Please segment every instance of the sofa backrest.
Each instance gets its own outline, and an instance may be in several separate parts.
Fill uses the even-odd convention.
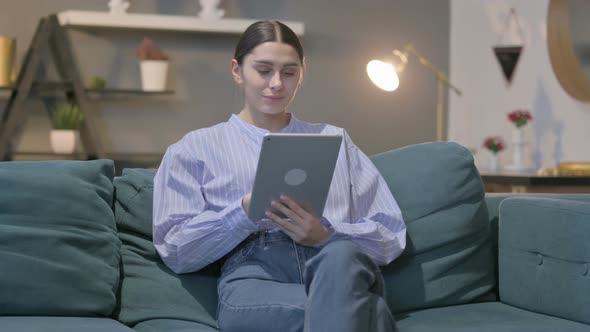
[[[177,275],[167,268],[160,258],[153,245],[152,234],[153,178],[156,171],[143,169],[124,169],[122,176],[116,178],[114,184],[116,193],[115,210],[116,220],[122,245],[121,251],[122,259],[122,273],[120,295],[120,309],[117,315],[118,320],[130,326],[152,319],[176,319],[196,322],[216,328],[215,314],[217,302],[216,282],[219,271],[218,266],[213,265],[196,273]]]
[[[491,234],[484,197],[484,188],[470,152],[459,144],[438,142],[415,145],[372,156],[372,160],[387,182],[402,211],[407,227],[407,248],[401,256],[383,270],[386,281],[386,299],[394,313],[418,309],[467,303],[491,296],[497,282],[495,267],[496,255],[492,248]]]
[[[408,227],[408,245],[401,257],[383,269],[387,290],[387,302],[394,312],[472,302],[492,293],[497,284],[495,269],[496,254],[492,251],[491,238],[482,182],[468,150],[454,143],[428,143],[408,147],[370,157],[383,175],[398,202]],[[146,319],[170,317],[194,321],[208,325],[214,324],[216,304],[216,289],[217,265],[193,274],[175,275],[162,262],[153,247],[151,221],[154,171],[139,169],[126,169],[121,177],[115,179],[116,196],[115,213],[122,243],[123,275],[122,279],[120,320],[131,326]]]
[[[0,162],[0,315],[20,316],[110,316],[116,306],[120,264],[120,241],[117,235],[112,207],[113,203],[113,188],[114,166],[112,161],[98,160],[94,161],[48,161],[26,162]]]

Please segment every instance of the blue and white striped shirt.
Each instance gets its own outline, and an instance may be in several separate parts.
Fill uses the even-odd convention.
[[[178,274],[196,271],[221,258],[251,234],[264,228],[262,224],[255,223],[248,218],[241,204],[242,197],[252,191],[256,168],[263,137],[269,131],[245,122],[236,115],[232,115],[229,121],[210,127],[193,131],[168,148],[154,179],[153,236],[155,247],[166,265]],[[343,135],[343,140],[321,222],[332,229],[333,234],[324,244],[334,240],[346,238],[358,244],[362,250],[378,264],[386,265],[402,253],[406,243],[406,228],[398,205],[381,175],[366,155],[355,146],[344,129],[324,124],[312,124],[301,121],[292,116],[289,124],[278,132],[285,133],[318,133]]]

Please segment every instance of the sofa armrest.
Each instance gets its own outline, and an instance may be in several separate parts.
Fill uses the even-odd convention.
[[[504,303],[532,311],[590,324],[590,240],[590,203],[577,201],[537,197],[516,197],[503,200],[500,206],[499,229],[499,282],[500,300]]]

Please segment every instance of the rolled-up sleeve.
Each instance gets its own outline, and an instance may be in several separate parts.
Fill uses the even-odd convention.
[[[401,210],[383,178],[377,169],[367,156],[354,144],[345,131],[344,141],[346,152],[346,162],[348,169],[346,184],[340,185],[340,187],[349,187],[349,190],[344,190],[350,197],[340,197],[339,201],[346,204],[334,204],[334,209],[338,210],[328,214],[339,218],[324,217],[323,223],[328,223],[333,230],[333,234],[328,242],[339,239],[346,238],[358,244],[361,249],[379,265],[387,265],[402,253],[406,245],[406,229]]]
[[[186,273],[196,271],[224,256],[248,236],[259,228],[247,216],[239,199],[233,202],[220,211],[213,211],[205,209],[207,205],[202,193],[202,176],[205,165],[188,150],[182,140],[169,147],[156,174],[154,181],[153,222],[153,241],[156,249],[165,264],[173,271],[177,273]]]

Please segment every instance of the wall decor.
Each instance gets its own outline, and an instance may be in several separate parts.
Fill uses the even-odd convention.
[[[515,9],[512,8],[506,19],[506,23],[503,30],[498,39],[498,45],[492,47],[494,53],[502,70],[502,72],[508,84],[511,84],[514,73],[524,47],[524,37]],[[515,23],[522,41],[522,44],[516,44],[510,45],[502,44],[504,35],[508,26],[510,26],[511,18]]]

